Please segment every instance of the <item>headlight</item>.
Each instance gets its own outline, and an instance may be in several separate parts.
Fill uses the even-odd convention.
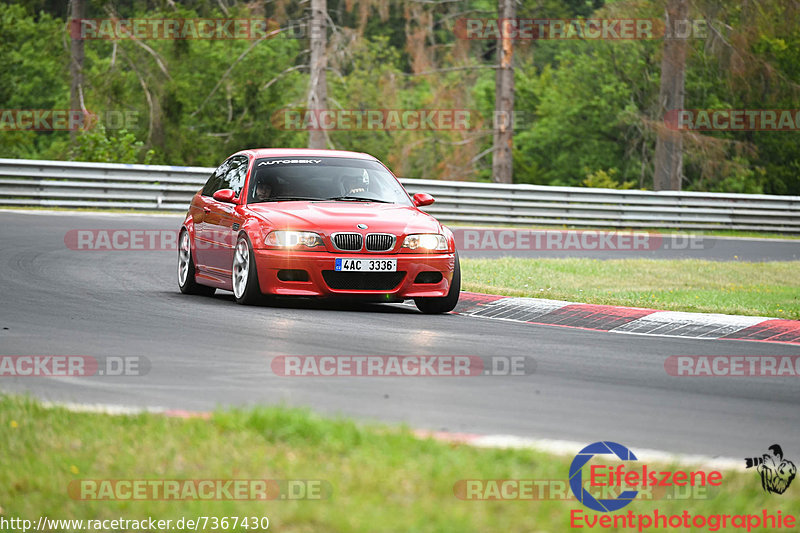
[[[448,245],[447,240],[442,234],[413,234],[406,237],[403,243],[403,248],[407,248],[412,250],[421,249],[428,251],[448,251]]]
[[[313,232],[285,231],[272,231],[265,239],[266,246],[283,247],[305,247],[312,248],[318,246],[324,246],[321,236]]]

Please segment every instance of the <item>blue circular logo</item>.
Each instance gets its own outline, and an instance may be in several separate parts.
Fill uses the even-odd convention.
[[[593,456],[600,454],[614,454],[621,460],[625,461],[638,460],[634,454],[626,446],[610,441],[600,441],[589,445],[584,448],[576,455],[571,464],[569,474],[571,491],[582,504],[591,509],[602,512],[616,511],[628,505],[637,495],[639,491],[624,491],[616,499],[598,499],[593,496],[583,487],[582,468]]]

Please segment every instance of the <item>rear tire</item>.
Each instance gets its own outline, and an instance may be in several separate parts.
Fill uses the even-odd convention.
[[[232,270],[232,282],[234,295],[237,303],[245,305],[255,305],[264,300],[259,285],[254,254],[250,241],[246,234],[241,234],[238,239],[234,252],[234,256]]]
[[[184,294],[211,296],[215,293],[216,288],[203,285],[197,283],[195,277],[195,267],[191,250],[191,243],[188,230],[183,229],[180,234],[179,238],[178,255],[178,283],[180,291]]]
[[[460,263],[457,250],[454,257],[455,262],[453,276],[447,296],[443,297],[415,298],[414,301],[419,310],[423,313],[428,314],[440,314],[452,311],[457,305],[460,294],[461,279],[460,268]]]

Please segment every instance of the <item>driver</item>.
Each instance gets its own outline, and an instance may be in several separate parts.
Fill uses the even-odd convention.
[[[269,200],[272,192],[272,188],[271,184],[265,181],[262,181],[257,183],[255,191],[255,200],[258,202],[263,202]]]

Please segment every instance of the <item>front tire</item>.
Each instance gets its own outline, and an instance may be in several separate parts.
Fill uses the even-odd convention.
[[[257,271],[254,254],[250,241],[246,234],[239,235],[234,253],[232,272],[232,282],[234,295],[237,303],[245,305],[254,305],[260,303],[263,299],[258,280]]]
[[[180,291],[184,294],[211,296],[215,293],[216,288],[203,285],[197,283],[195,277],[195,267],[191,250],[191,244],[188,230],[184,229],[180,232],[178,251],[178,282]]]
[[[423,313],[428,314],[440,314],[452,311],[457,305],[460,294],[461,280],[459,255],[455,251],[454,262],[455,262],[453,276],[448,293],[445,297],[414,298],[414,301],[419,310]]]

